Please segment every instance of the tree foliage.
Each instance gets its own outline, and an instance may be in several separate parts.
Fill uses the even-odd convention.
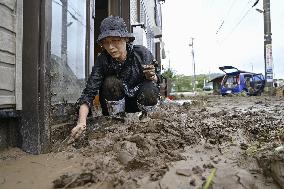
[[[193,84],[194,80],[193,76],[175,75],[172,80],[173,91],[177,92],[181,92],[192,91],[193,89]],[[207,75],[201,74],[203,75],[197,75],[196,78],[196,86],[197,90],[202,90],[202,89],[204,86],[204,81],[207,82],[208,82],[208,78],[209,79]]]
[[[174,78],[174,73],[172,69],[168,68],[167,70],[163,72],[162,76],[165,78]]]

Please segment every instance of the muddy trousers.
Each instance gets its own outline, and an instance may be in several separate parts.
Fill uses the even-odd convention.
[[[152,81],[145,81],[139,85],[139,87],[137,91],[133,97],[129,97],[126,93],[125,88],[121,80],[118,79],[114,76],[110,76],[105,79],[100,90],[100,102],[102,110],[102,114],[106,116],[110,115],[114,112],[110,112],[109,107],[109,102],[117,102],[121,104],[123,106],[124,112],[131,113],[133,113],[143,111],[149,111],[158,103],[159,95],[159,89],[157,84]]]

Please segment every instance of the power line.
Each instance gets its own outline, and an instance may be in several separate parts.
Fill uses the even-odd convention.
[[[237,18],[240,18],[235,20],[238,22],[240,21],[238,20],[241,20],[244,14],[245,15],[247,13],[248,9],[250,9],[250,5],[253,0],[248,0],[246,4],[245,3],[242,9],[242,10],[239,15],[241,15]],[[249,8],[248,7],[249,5]]]
[[[224,23],[224,19],[221,24],[218,29],[217,28],[216,35],[217,35],[221,29]]]
[[[228,19],[230,14],[232,10],[232,9],[237,1],[235,0],[233,0],[230,7],[227,12],[226,16],[224,16],[224,18],[216,32],[216,36],[218,34],[223,27],[224,23],[225,23],[225,19]],[[250,0],[246,3],[249,4],[250,4],[252,0]],[[243,10],[245,10],[247,6],[248,5],[246,5]],[[241,15],[242,15],[244,11],[240,11],[242,12]]]
[[[221,23],[219,27],[216,32],[216,35],[220,32],[223,27],[224,23],[225,23],[225,19],[228,19],[230,14],[232,10],[232,9],[237,1],[235,0],[233,0],[230,7],[227,12],[226,16],[224,16],[224,18]],[[242,14],[244,13],[246,8],[247,8],[247,6],[246,4],[242,10],[240,15],[244,15]],[[250,0],[246,3],[249,4],[253,1],[251,0]],[[256,0],[256,3],[257,5],[257,1],[260,1],[258,0]]]
[[[252,8],[256,6],[258,4],[259,0],[255,0],[257,1],[253,4]]]
[[[80,17],[83,18],[83,14],[82,16],[77,10],[73,8],[73,5],[72,2],[68,2],[68,5],[74,12],[76,14]],[[70,5],[71,3],[72,5],[72,6]]]
[[[227,40],[231,34],[235,31],[244,19],[252,9],[251,7],[250,10],[249,8],[239,21],[233,28],[225,38],[223,41],[223,42]]]
[[[230,7],[227,12],[227,13],[221,24],[216,32],[217,35],[223,26],[225,22],[225,19],[229,17],[227,16],[229,16],[232,9],[235,4],[235,3],[237,1],[233,0]]]
[[[68,8],[68,6],[66,9],[69,14],[72,18],[83,26],[86,27],[86,25],[75,16]],[[58,5],[62,7],[64,6],[58,2],[54,0],[51,1]],[[77,12],[75,11],[74,11],[75,13]],[[74,10],[73,7],[72,9]]]
[[[231,30],[229,33],[224,39],[222,43],[226,41],[229,37],[238,27],[244,19],[249,13],[252,9],[254,7],[258,4],[259,0],[256,0],[252,6],[245,12],[241,18],[237,23]],[[253,1],[251,0],[249,0],[248,3],[249,4]]]

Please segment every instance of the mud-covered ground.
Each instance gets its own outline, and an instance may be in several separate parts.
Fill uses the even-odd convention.
[[[0,188],[107,188],[178,188],[182,189],[193,188],[206,188],[208,184],[213,188],[243,188],[247,189],[268,188],[274,189],[284,187],[284,154],[281,150],[281,146],[284,141],[284,98],[263,96],[257,97],[245,97],[197,96],[191,98],[192,102],[181,105],[174,103],[163,103],[146,119],[140,121],[137,114],[128,114],[124,120],[99,117],[90,122],[88,131],[85,139],[67,147],[64,141],[56,143],[53,153],[35,156],[26,154],[18,149],[10,149],[0,154]]]

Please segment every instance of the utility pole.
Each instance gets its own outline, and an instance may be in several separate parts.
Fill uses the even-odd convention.
[[[266,86],[268,91],[270,95],[272,94],[273,80],[273,68],[272,49],[271,27],[270,8],[270,0],[263,0],[263,6],[264,24],[264,52],[265,70]]]
[[[193,90],[195,93],[196,89],[196,81],[195,66],[194,51],[194,44],[193,46],[194,42],[193,44],[194,38],[191,37],[191,44],[190,42],[189,46],[192,47],[192,52],[191,50],[192,56],[193,71],[194,72],[193,75],[194,73],[193,82]]]
[[[171,66],[170,57],[170,51],[168,49],[167,53],[168,57],[168,69],[171,70]]]
[[[63,65],[67,64],[67,22],[68,24],[67,20],[68,6],[68,0],[61,0],[62,6],[62,26],[61,31],[62,29],[61,38],[61,57],[62,63]]]

